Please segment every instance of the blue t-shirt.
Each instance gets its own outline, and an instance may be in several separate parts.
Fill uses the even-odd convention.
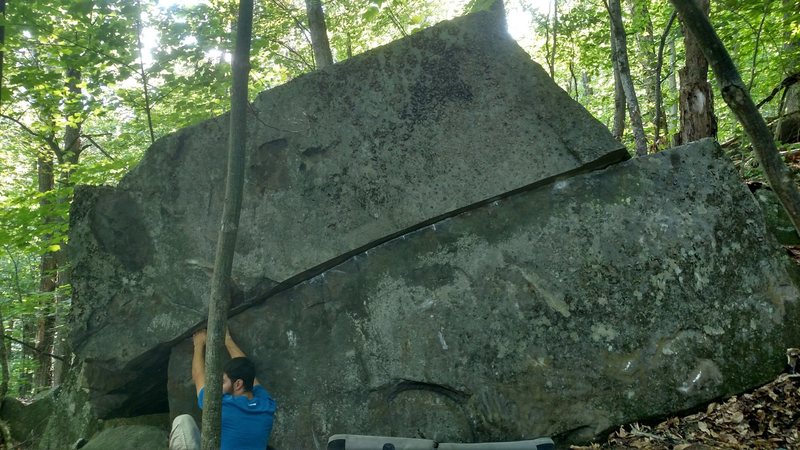
[[[266,450],[272,428],[276,403],[262,386],[256,384],[253,389],[253,398],[249,399],[245,396],[234,396],[230,394],[223,394],[222,404],[221,443],[220,450]],[[204,387],[198,393],[198,406],[203,409]]]

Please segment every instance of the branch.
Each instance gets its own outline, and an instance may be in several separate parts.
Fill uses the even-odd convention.
[[[408,35],[393,12],[392,12],[391,8],[387,7],[386,9],[388,13],[390,19],[393,23],[398,29],[401,33],[403,37],[407,37]]]
[[[29,127],[20,121],[20,120],[8,115],[0,113],[0,118],[8,120],[14,123],[19,126],[22,130],[36,138],[41,140],[48,144],[52,151],[53,150],[56,155],[61,155],[61,149],[55,141],[52,136],[47,135],[38,133],[34,131]]]
[[[91,144],[95,147],[104,155],[113,161],[116,159],[112,156],[99,145],[92,137],[92,135],[85,135],[85,134],[81,136],[83,137],[90,141]]]
[[[311,39],[310,39],[308,27],[299,19],[293,15],[294,11],[284,4],[278,0],[269,0],[280,9],[284,11],[292,20],[300,30],[308,44],[308,45],[312,45]]]
[[[63,356],[56,355],[46,352],[40,350],[35,346],[7,335],[2,335],[2,338],[19,344],[41,355],[45,355],[61,361],[65,362],[66,358]]]
[[[785,89],[791,86],[796,83],[800,82],[800,72],[798,72],[789,76],[783,80],[779,86],[773,89],[769,96],[757,104],[756,107],[759,108],[765,104],[773,99],[775,95],[783,89]]]
[[[309,63],[303,55],[289,46],[289,45],[280,40],[276,40],[277,43],[291,53],[297,56],[298,59],[287,58],[289,59],[300,62],[304,65],[310,70],[314,70],[314,65]]]
[[[763,29],[764,23],[766,19],[769,12],[769,6],[765,5],[765,10],[760,23],[758,29],[755,42],[755,46],[753,54],[750,80],[748,84],[748,90],[752,90],[756,70],[757,58],[761,36]]]

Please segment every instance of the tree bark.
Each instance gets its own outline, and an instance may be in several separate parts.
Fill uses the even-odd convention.
[[[616,59],[617,52],[616,45],[616,40],[612,38],[611,41],[612,60],[614,83],[614,116],[612,130],[613,137],[621,142],[625,127],[625,116],[626,112],[625,95],[621,79],[619,65]]]
[[[674,40],[670,40],[670,69],[668,79],[668,85],[671,92],[676,94],[678,91],[678,86],[676,78],[677,56]],[[669,120],[672,124],[679,124],[679,118],[678,103],[674,102],[670,105]],[[672,147],[677,146],[680,138],[679,125],[677,125],[678,131],[672,134],[670,141]]]
[[[635,142],[637,156],[643,156],[647,154],[647,141],[644,132],[639,105],[631,77],[630,72],[630,68],[627,55],[627,45],[620,4],[619,0],[609,0],[606,4],[611,21],[611,30],[612,40],[615,41],[614,47],[616,51],[612,57],[616,62],[619,69],[620,80],[625,94],[626,105],[628,110]]]
[[[231,111],[229,118],[228,161],[225,197],[216,251],[214,271],[212,276],[207,328],[205,389],[202,428],[202,450],[218,450],[220,446],[222,381],[222,359],[224,351],[224,336],[229,306],[229,285],[242,201],[243,192],[248,103],[248,76],[250,68],[249,58],[252,32],[253,8],[253,0],[240,0],[236,38],[232,67]]]
[[[754,150],[766,177],[794,225],[796,230],[800,231],[800,195],[788,169],[781,158],[770,131],[755,105],[730,56],[702,10],[691,0],[671,0],[686,27],[698,43],[714,72],[723,98],[739,120],[752,143]]]
[[[142,9],[140,0],[137,0],[137,7],[139,13],[136,20],[137,44],[139,53],[140,73],[142,81],[144,100],[144,107],[147,120],[151,143],[154,143],[155,139],[150,103],[148,81],[147,74],[145,70],[143,58],[141,36],[142,31],[141,20]]]
[[[51,386],[52,377],[52,359],[46,354],[51,352],[53,340],[54,320],[51,302],[48,298],[40,309],[40,315],[37,320],[36,343],[36,355],[37,367],[34,373],[34,389]],[[52,223],[56,220],[48,210],[51,203],[46,194],[51,193],[55,188],[54,175],[54,164],[52,158],[48,155],[40,155],[37,162],[38,170],[38,191],[42,196],[38,206],[44,211],[43,220],[46,224]],[[40,258],[39,275],[39,293],[44,297],[52,297],[56,289],[56,279],[58,266],[56,252],[46,248]],[[41,237],[44,242],[52,241],[52,236],[48,234]]]
[[[5,325],[4,323],[5,317],[2,312],[2,308],[0,308],[0,376],[2,376],[2,381],[0,381],[0,407],[2,407],[3,400],[8,393],[10,377],[9,368],[9,356],[8,347],[5,338],[4,340],[5,332]]]
[[[558,40],[557,38],[559,25],[558,20],[558,0],[553,0],[553,42],[550,65],[551,71],[551,78],[555,79],[554,78],[555,66],[555,62],[557,51],[557,46]]]
[[[586,70],[583,70],[581,75],[582,77],[582,81],[583,93],[584,99],[588,101],[592,97],[593,93],[591,86],[589,76]]]
[[[5,22],[6,0],[0,0],[0,93],[2,93],[3,81],[4,54],[5,34]],[[2,98],[0,95],[0,106],[2,106]]]
[[[554,79],[555,67],[555,60],[557,41],[558,15],[558,0],[554,0],[553,5],[554,10],[553,14],[552,29],[550,25],[550,17],[548,12],[547,23],[545,29],[546,37],[545,46],[546,56],[546,60],[551,78]],[[551,47],[550,34],[552,30],[552,49]]]
[[[310,32],[316,67],[318,70],[333,64],[333,60],[328,37],[325,17],[322,6],[322,0],[305,0],[306,5],[308,22]]]
[[[713,99],[713,92],[708,81],[708,64],[699,43],[691,33],[684,32],[685,58],[685,66],[679,71],[680,83],[680,131],[679,144],[684,144],[707,137],[715,137],[717,132],[717,126],[714,114]],[[710,9],[709,0],[694,0],[706,19]]]

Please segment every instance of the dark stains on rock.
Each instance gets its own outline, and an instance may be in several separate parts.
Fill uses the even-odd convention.
[[[100,195],[91,216],[92,230],[102,249],[115,256],[120,263],[128,270],[133,272],[138,271],[152,262],[154,249],[152,241],[142,220],[140,209],[130,194],[124,192],[114,196],[108,195]]]

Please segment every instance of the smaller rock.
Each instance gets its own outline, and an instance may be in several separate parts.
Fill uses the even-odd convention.
[[[29,442],[42,433],[46,425],[53,407],[53,396],[51,390],[38,396],[30,404],[26,404],[15,398],[11,397],[6,397],[3,401],[0,410],[0,418],[8,424],[12,439],[17,442]]]
[[[768,230],[778,241],[781,245],[800,245],[800,237],[791,221],[782,206],[776,194],[771,189],[765,188],[755,189],[753,193],[762,209]]]
[[[126,425],[117,427],[107,428],[93,437],[86,445],[82,447],[82,450],[108,450],[110,449],[119,450],[162,449],[168,446],[168,433],[164,428],[155,426],[135,425]]]

